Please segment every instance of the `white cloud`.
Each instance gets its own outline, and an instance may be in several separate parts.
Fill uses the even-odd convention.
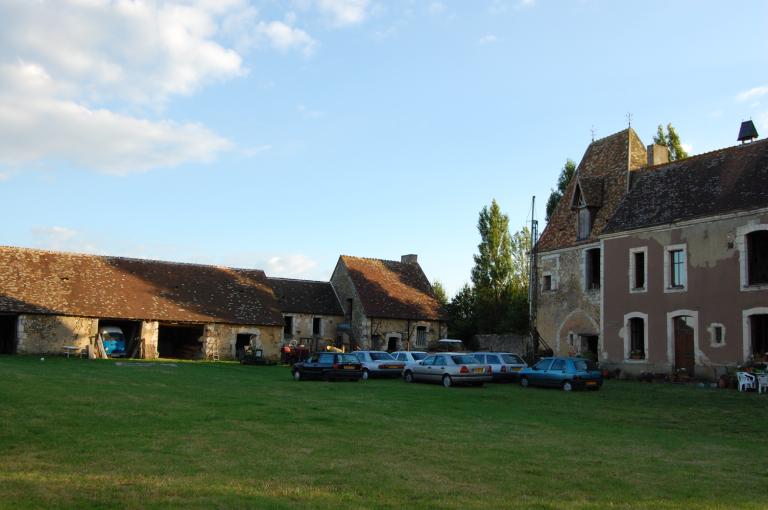
[[[333,23],[338,26],[342,26],[358,24],[366,20],[370,13],[371,4],[369,0],[317,0],[317,8],[331,17]]]
[[[306,273],[317,266],[317,262],[306,255],[298,254],[291,254],[287,255],[279,255],[273,256],[267,259],[264,269],[269,276],[296,277]]]
[[[483,45],[491,44],[495,43],[499,41],[498,37],[492,34],[487,34],[483,36],[478,40],[478,44]]]
[[[308,56],[313,53],[317,42],[306,32],[290,25],[279,21],[273,21],[268,23],[260,22],[257,28],[258,32],[266,37],[273,48],[282,51],[287,51],[291,49],[298,49]]]
[[[33,246],[37,248],[58,251],[63,251],[85,253],[99,253],[99,251],[93,243],[87,241],[81,233],[75,230],[66,227],[58,226],[40,227],[32,229]]]
[[[693,147],[691,144],[681,143],[681,146],[685,152],[689,154],[693,154]]]
[[[317,119],[323,117],[323,112],[318,110],[314,110],[309,108],[301,104],[297,106],[297,110],[304,118],[309,119]]]
[[[439,1],[434,1],[429,4],[428,8],[428,12],[433,15],[437,15],[441,14],[445,12],[446,8],[445,4]]]
[[[0,66],[0,164],[15,166],[46,158],[62,158],[81,166],[112,174],[124,174],[159,167],[176,165],[188,161],[208,161],[218,153],[231,147],[231,143],[198,124],[188,123],[180,124],[169,120],[153,121],[124,115],[101,108],[90,108],[72,100],[57,97],[56,91],[62,87],[52,80],[42,68],[33,64],[20,63],[12,66]]]
[[[739,101],[746,101],[758,98],[768,94],[768,86],[759,86],[742,92],[736,95],[736,99]]]
[[[287,15],[287,23],[258,21],[258,12],[245,0],[113,0],[58,0],[53,7],[49,2],[0,1],[0,19],[5,20],[0,35],[0,165],[15,166],[38,160],[61,158],[78,165],[109,173],[122,174],[190,162],[208,161],[233,144],[199,124],[155,118],[170,98],[179,95],[190,95],[209,84],[247,74],[241,53],[262,43],[282,51],[297,49],[308,56],[317,44],[308,33],[292,26],[296,16]],[[354,19],[354,9],[339,11],[339,15]]]

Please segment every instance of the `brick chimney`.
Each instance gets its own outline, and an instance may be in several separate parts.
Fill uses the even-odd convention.
[[[403,263],[416,264],[417,262],[417,254],[409,254],[405,255],[401,255],[401,262]]]
[[[669,161],[669,151],[667,147],[662,145],[656,144],[652,144],[647,146],[647,152],[648,166],[653,166],[668,163]]]

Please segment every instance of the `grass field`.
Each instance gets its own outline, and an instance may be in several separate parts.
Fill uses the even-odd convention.
[[[115,362],[0,356],[0,508],[303,508],[307,509],[428,508],[486,509],[493,508],[585,509],[768,508],[768,396],[680,386],[609,381],[600,392],[566,392],[506,385],[447,389],[437,385],[406,384],[398,380],[374,380],[356,383],[293,382],[286,367],[258,367],[224,363],[153,363],[149,366],[117,366]]]

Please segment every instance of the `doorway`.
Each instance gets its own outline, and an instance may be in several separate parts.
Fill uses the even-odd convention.
[[[389,352],[393,352],[398,350],[398,346],[399,338],[397,337],[391,336],[393,337],[388,337],[388,340],[387,349]]]
[[[0,317],[0,354],[15,354],[17,341],[17,328],[18,316],[12,315],[4,315]]]
[[[749,317],[750,322],[751,342],[751,354],[755,360],[763,359],[764,360],[768,360],[768,315],[764,314],[757,314]]]
[[[594,361],[598,360],[598,335],[582,335],[581,338],[582,343],[581,348],[581,354],[588,354]]]
[[[169,358],[194,360],[203,358],[202,344],[201,339],[204,333],[202,325],[160,325],[158,332],[158,350],[160,358]]]
[[[693,376],[695,365],[694,340],[694,318],[690,316],[678,316],[673,318],[675,355],[675,368],[678,370],[684,369],[689,376]]]

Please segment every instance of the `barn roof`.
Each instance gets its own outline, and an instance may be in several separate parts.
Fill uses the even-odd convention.
[[[370,317],[418,320],[445,320],[445,313],[442,306],[436,298],[430,283],[418,262],[401,262],[388,260],[354,257],[343,255],[339,258],[346,268],[359,297],[366,315]]]
[[[8,313],[36,313],[103,318],[114,318],[187,322],[213,322],[256,325],[281,325],[283,321],[278,303],[263,271],[172,262],[66,253],[14,247],[0,247],[0,311]]]
[[[329,282],[269,277],[268,280],[273,289],[282,312],[303,313],[321,315],[344,315],[335,292]]]

